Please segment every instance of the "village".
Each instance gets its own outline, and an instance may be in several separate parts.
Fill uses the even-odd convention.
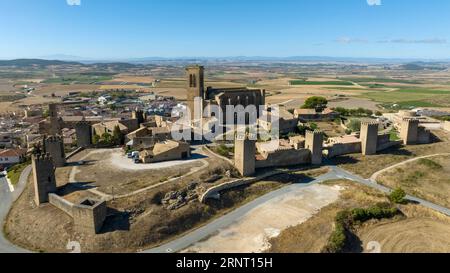
[[[2,143],[4,149],[0,153],[0,161],[10,188],[30,182],[24,193],[13,207],[6,224],[7,234],[11,234],[22,245],[40,249],[47,236],[46,225],[54,225],[55,241],[43,244],[46,250],[62,250],[66,239],[76,235],[89,251],[102,251],[109,247],[119,250],[134,250],[167,240],[197,224],[190,213],[183,214],[191,223],[171,231],[159,231],[158,226],[166,224],[145,216],[149,213],[153,215],[167,215],[165,219],[174,222],[184,221],[181,212],[199,204],[206,210],[214,200],[221,200],[223,193],[275,176],[301,170],[325,172],[332,160],[348,155],[360,154],[369,158],[380,153],[390,153],[398,148],[440,142],[438,135],[449,134],[450,122],[424,115],[426,109],[404,110],[392,113],[376,113],[362,109],[354,110],[355,114],[348,116],[342,108],[329,108],[325,98],[314,96],[306,100],[304,105],[294,109],[265,103],[265,90],[246,88],[221,88],[205,87],[204,66],[186,67],[186,102],[181,103],[172,97],[145,94],[141,96],[135,92],[115,90],[87,99],[63,100],[59,103],[33,107],[17,113],[2,117]],[[228,128],[224,135],[234,135],[231,140],[219,136],[210,140],[174,140],[174,127],[194,103],[194,98],[200,98],[206,108],[216,105],[225,111],[227,105],[256,106],[264,110],[257,114],[257,121],[249,125],[247,118],[242,125],[223,117],[202,115],[201,121],[206,124],[212,123]],[[20,237],[18,232],[39,215],[40,220],[35,223],[33,242]],[[136,225],[142,221],[158,230],[158,235],[140,231]],[[254,138],[249,133],[235,134],[240,126],[244,128],[258,128],[260,133]],[[261,132],[279,134],[279,139],[264,139]],[[194,132],[199,121],[191,118],[187,125]],[[201,222],[211,216],[202,212]],[[113,238],[113,246],[104,242]],[[130,238],[140,238],[132,244]],[[148,236],[157,236],[149,241]],[[17,210],[24,211],[20,216]]]

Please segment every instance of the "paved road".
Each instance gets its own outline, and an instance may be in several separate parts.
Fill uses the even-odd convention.
[[[17,253],[30,252],[26,250],[14,245],[5,238],[3,232],[4,222],[7,215],[11,207],[13,202],[19,197],[23,190],[26,184],[27,179],[31,171],[31,166],[28,166],[21,175],[18,185],[16,185],[14,192],[10,191],[8,184],[5,178],[0,178],[0,222],[1,226],[0,241],[0,253]]]
[[[391,170],[409,163],[412,162],[422,159],[430,158],[440,156],[446,156],[450,155],[450,153],[442,153],[438,154],[435,154],[417,157],[404,161],[394,165],[388,167],[379,171],[378,171],[371,176],[370,180],[374,182],[376,182],[379,175],[380,175],[387,171]]]
[[[329,180],[342,179],[347,179],[379,190],[386,193],[392,191],[388,188],[383,186],[362,178],[346,171],[336,166],[330,166],[331,171],[309,182],[293,184],[269,193],[246,204],[220,218],[217,219],[206,225],[188,233],[181,237],[161,246],[143,251],[145,253],[168,253],[180,251],[195,243],[205,239],[222,229],[232,224],[240,219],[253,209],[270,200],[288,193],[301,187],[306,187],[311,185]],[[15,191],[11,194],[5,179],[0,180],[0,219],[2,219],[2,228],[3,222],[11,206],[12,202],[18,198],[26,183],[27,178],[31,171],[31,167],[28,167],[22,174],[18,185]],[[424,206],[440,212],[450,217],[450,209],[432,203],[422,199],[411,196],[407,196],[407,198]],[[27,251],[11,244],[9,241],[4,238],[3,233],[0,233],[0,252],[8,253],[27,252]]]
[[[306,187],[311,185],[329,180],[344,179],[350,180],[376,189],[386,193],[390,193],[391,189],[362,178],[335,166],[330,166],[331,170],[330,172],[317,178],[311,182],[294,184],[269,193],[257,199],[210,223],[181,237],[159,247],[143,251],[145,253],[168,253],[180,251],[195,243],[205,239],[239,220],[253,209],[272,199],[288,193],[300,187]],[[450,216],[450,209],[431,203],[422,199],[411,196],[407,196],[407,198],[424,206],[435,210],[447,215]]]

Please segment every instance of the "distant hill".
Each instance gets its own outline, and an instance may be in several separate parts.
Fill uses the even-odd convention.
[[[414,71],[427,70],[443,70],[447,69],[447,66],[436,63],[418,62],[414,63],[410,63],[406,64],[400,66],[401,69]]]
[[[0,60],[0,66],[6,67],[4,66],[24,67],[37,66],[44,67],[54,65],[84,65],[78,62],[66,61],[53,60],[33,59],[16,59],[14,60]]]

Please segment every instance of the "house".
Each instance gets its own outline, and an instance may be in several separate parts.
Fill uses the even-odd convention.
[[[11,133],[0,133],[0,148],[11,148],[13,145],[13,134]]]
[[[101,136],[106,133],[113,135],[114,129],[118,126],[121,132],[125,135],[131,132],[136,130],[140,127],[139,126],[137,119],[130,119],[128,120],[116,120],[104,122],[102,122],[92,125],[93,133],[97,135]]]
[[[102,95],[104,96],[100,96],[97,100],[100,105],[105,105],[111,102],[112,102],[112,97],[108,95]]]
[[[279,130],[280,133],[283,134],[295,131],[298,125],[298,118],[297,118],[292,114],[286,110],[284,109],[280,109],[279,114],[278,124]],[[271,132],[273,128],[274,123],[273,114],[270,112],[266,111],[262,117],[258,119],[258,125],[262,128],[268,132]]]
[[[190,157],[190,147],[189,143],[170,140],[167,141],[156,143],[152,149],[145,150],[140,153],[140,160],[144,163],[153,163],[167,161],[186,159]]]
[[[21,163],[25,160],[27,151],[26,149],[7,149],[3,150],[0,150],[0,166],[5,167],[9,167],[16,164]]]
[[[95,124],[92,126],[93,132],[96,135],[101,136],[106,133],[110,134],[111,136],[113,133],[115,128],[118,126],[121,132],[124,134],[128,133],[128,128],[124,125],[122,124],[118,121],[111,121],[107,122],[103,122]]]
[[[126,136],[127,146],[133,149],[137,150],[149,148],[154,146],[156,142],[170,140],[171,138],[171,132],[169,127],[153,127],[151,128],[141,128],[137,130],[132,132]]]

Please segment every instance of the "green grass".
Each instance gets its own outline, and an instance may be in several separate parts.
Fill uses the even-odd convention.
[[[390,132],[390,141],[397,141],[401,139],[398,134],[398,132],[394,129],[393,128]]]
[[[373,90],[364,89],[366,88],[350,87],[325,87],[327,88],[322,88],[322,89],[326,90],[330,90],[347,91],[371,91]]]
[[[403,89],[400,89],[397,91],[394,92],[413,94],[417,94],[430,95],[430,94],[435,95],[450,95],[450,90],[438,90],[434,89],[414,88],[407,88]]]
[[[81,74],[76,74],[72,75],[69,75],[61,77],[51,78],[47,79],[42,83],[53,84],[70,84],[74,83],[83,84],[93,84],[104,81],[108,81],[113,79],[113,77],[109,75],[101,75]]]
[[[390,79],[392,78],[340,78],[341,80],[354,82],[359,83],[369,83],[373,82],[378,83],[396,83],[417,84],[421,84],[422,82],[414,80]]]
[[[374,101],[382,103],[385,108],[400,109],[405,109],[417,107],[441,107],[446,105],[450,103],[450,90],[425,89],[423,88],[405,88],[394,91],[366,92],[360,96],[370,99]],[[399,105],[393,108],[392,104],[397,104]]]
[[[24,163],[15,165],[8,170],[7,172],[7,176],[9,180],[10,180],[12,185],[16,185],[19,182],[20,176],[23,171],[30,163],[31,162],[26,162]]]
[[[353,83],[345,81],[314,81],[296,80],[292,80],[291,82],[290,80],[290,85],[334,85],[349,86],[353,86]]]
[[[11,102],[19,100],[26,98],[26,95],[21,94],[17,94],[15,95],[4,95],[0,96],[0,102]]]
[[[443,166],[440,164],[432,160],[428,159],[420,159],[418,163],[427,167],[433,170],[439,170],[443,169]]]

